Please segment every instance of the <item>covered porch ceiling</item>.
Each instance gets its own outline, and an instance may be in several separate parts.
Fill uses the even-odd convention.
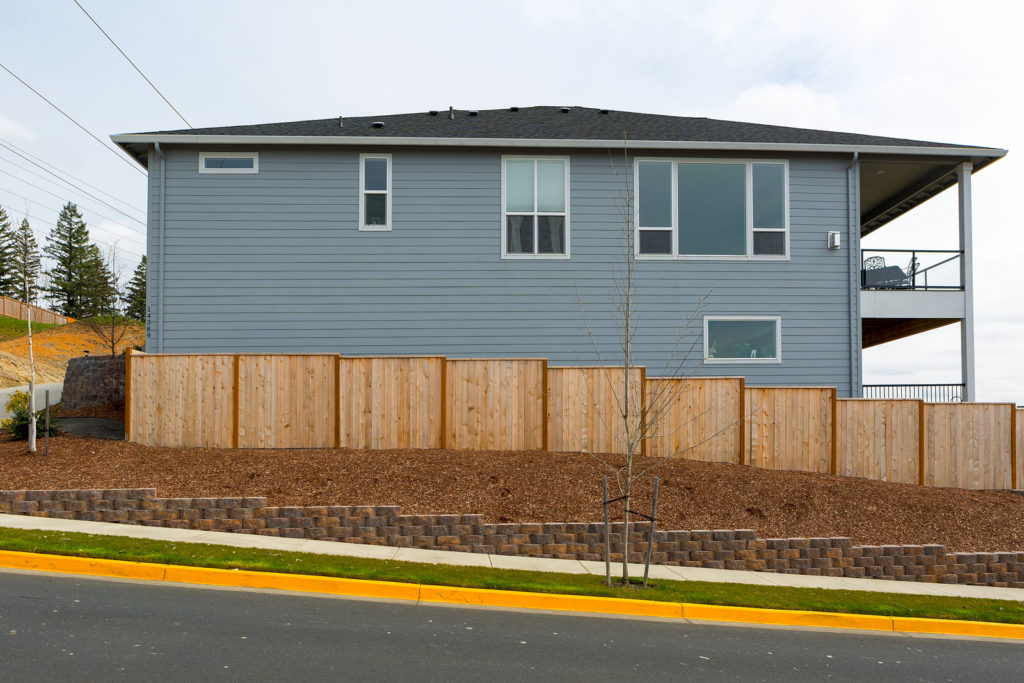
[[[968,161],[973,163],[974,171],[978,171],[1000,157],[919,157],[888,155],[861,155],[860,160],[860,199],[861,237],[865,236],[957,183],[957,170],[961,163]]]

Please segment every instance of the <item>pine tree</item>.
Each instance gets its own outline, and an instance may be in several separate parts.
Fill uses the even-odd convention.
[[[88,244],[85,250],[81,266],[81,301],[80,306],[82,318],[89,318],[99,316],[116,316],[119,312],[120,293],[113,274],[104,261],[101,251],[96,244]]]
[[[61,211],[57,223],[49,234],[44,252],[54,261],[54,267],[46,272],[50,282],[45,291],[59,313],[76,318],[86,318],[89,312],[86,307],[88,285],[85,272],[89,258],[89,237],[88,230],[81,214],[74,203],[68,202]]]
[[[13,298],[28,303],[33,303],[37,301],[39,292],[38,280],[41,269],[39,248],[27,217],[23,219],[19,227],[13,235],[13,246],[12,275],[16,285],[16,292]],[[26,300],[26,281],[28,285],[28,296]]]
[[[19,286],[14,274],[15,250],[15,232],[12,228],[9,218],[2,206],[0,206],[0,296],[17,298]]]
[[[147,260],[144,254],[142,260],[135,270],[131,279],[128,284],[125,299],[125,315],[130,319],[143,322],[146,316],[146,289],[147,277],[146,268]]]

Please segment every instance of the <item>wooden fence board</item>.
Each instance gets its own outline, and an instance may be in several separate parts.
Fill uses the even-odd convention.
[[[1013,443],[1008,427],[1012,422],[1012,411],[1016,408],[1009,404],[925,404],[926,462],[925,484],[933,486],[979,489],[1011,488],[1011,462]]]
[[[625,453],[626,437],[622,419],[625,382],[623,368],[582,367],[548,367],[548,391],[549,449],[555,451],[587,451],[593,453]],[[634,428],[639,424],[644,386],[641,367],[631,369],[631,411]]]
[[[920,445],[919,433],[920,401],[912,400],[840,399],[836,401],[837,441],[837,474],[841,475],[912,484],[917,484],[920,478],[918,473]]]
[[[739,465],[744,426],[741,416],[743,409],[743,380],[739,378],[655,378],[647,380],[647,398],[650,414],[656,423],[651,430],[652,437],[648,444],[648,455],[662,458],[674,455],[684,459],[712,462],[729,462]]]
[[[445,426],[447,447],[454,449],[486,449],[537,450],[543,448],[543,422],[547,416],[543,386],[546,363],[543,359],[447,359],[446,364],[446,400],[448,407]]]
[[[239,448],[325,448],[334,446],[336,410],[334,403],[336,394],[334,365],[335,357],[331,355],[243,355],[239,357]]]
[[[750,436],[750,453],[749,464],[763,468],[818,472],[828,472],[831,464],[832,392],[831,388],[787,387],[755,387],[745,386],[748,410],[746,431]]]
[[[339,392],[341,399],[338,416],[341,447],[371,449],[397,448],[439,448],[442,429],[441,391],[444,357],[400,357],[348,358],[339,358]]]
[[[0,296],[0,315],[22,320],[27,320],[29,307],[28,305],[15,299],[4,296]],[[71,319],[40,307],[34,305],[31,306],[33,322],[48,324],[56,324],[60,325],[67,324]]]
[[[1015,412],[1016,421],[1015,428],[1015,449],[1013,470],[1014,474],[1014,488],[1020,490],[1024,490],[1024,409],[1017,409]]]
[[[131,365],[131,393],[128,407],[130,430],[128,440],[151,445],[174,447],[232,447],[233,415],[233,357],[229,355],[207,355],[162,357],[143,354],[133,354]]]

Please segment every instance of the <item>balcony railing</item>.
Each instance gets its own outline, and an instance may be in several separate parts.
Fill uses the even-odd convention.
[[[892,384],[890,385],[863,385],[862,394],[864,398],[889,399],[919,399],[928,402],[944,403],[949,402],[961,402],[965,393],[965,384]]]
[[[963,290],[960,260],[962,256],[962,251],[938,250],[917,250],[894,249],[890,250],[862,250],[861,285],[863,289],[938,291],[954,291]]]

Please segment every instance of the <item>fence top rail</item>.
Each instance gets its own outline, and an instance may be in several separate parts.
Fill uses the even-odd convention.
[[[837,401],[885,403],[901,402],[914,403],[925,403],[924,399],[910,398],[884,398],[862,397],[851,397],[849,398],[837,398]]]
[[[547,358],[513,357],[480,357],[458,358],[445,357],[448,361],[457,362],[496,361],[512,361],[547,362]]]
[[[931,406],[961,406],[965,405],[970,406],[1003,406],[1016,407],[1016,404],[1011,402],[955,402],[951,403],[947,402],[936,402],[924,401],[925,404]]]
[[[836,387],[820,386],[794,386],[772,385],[750,385],[748,382],[745,386],[746,389],[751,389],[755,390],[766,389],[770,390],[783,389],[812,390],[833,391]]]

